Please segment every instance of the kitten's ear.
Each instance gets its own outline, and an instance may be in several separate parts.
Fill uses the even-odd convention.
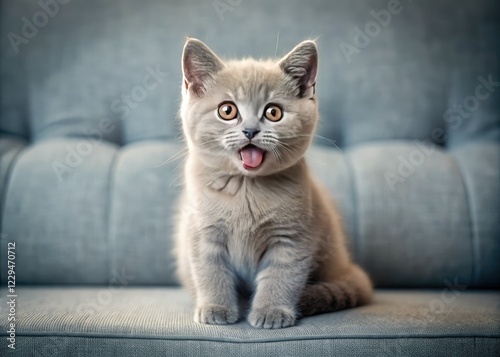
[[[295,79],[299,90],[299,96],[301,97],[314,95],[315,90],[315,86],[318,68],[318,51],[315,42],[310,40],[302,42],[298,45],[283,58],[279,63],[282,70],[287,74]]]
[[[223,62],[202,42],[193,38],[188,38],[184,46],[182,58],[182,67],[183,71],[185,88],[198,96],[201,96],[205,93],[207,81],[213,78],[216,73],[221,70],[224,66]]]

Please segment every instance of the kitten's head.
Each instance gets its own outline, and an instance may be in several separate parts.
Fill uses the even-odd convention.
[[[190,151],[209,168],[215,172],[239,173],[250,176],[259,176],[272,174],[292,166],[301,159],[310,143],[318,118],[315,86],[318,58],[317,49],[314,41],[303,41],[280,61],[259,61],[251,59],[223,62],[201,41],[194,39],[188,39],[184,47],[182,62],[184,80],[181,113],[184,131]]]

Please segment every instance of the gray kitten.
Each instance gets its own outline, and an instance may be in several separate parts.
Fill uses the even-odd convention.
[[[327,192],[311,176],[304,157],[316,127],[318,115],[315,87],[318,64],[317,48],[313,41],[302,42],[278,62],[247,59],[239,61],[222,61],[205,44],[195,39],[188,39],[184,47],[182,62],[184,81],[182,93],[181,117],[188,150],[185,172],[185,185],[180,204],[180,213],[176,234],[176,249],[179,278],[196,299],[195,322],[211,324],[237,323],[249,300],[247,321],[256,328],[279,328],[292,326],[298,317],[347,308],[367,303],[371,299],[372,285],[367,275],[349,257],[339,216]]]

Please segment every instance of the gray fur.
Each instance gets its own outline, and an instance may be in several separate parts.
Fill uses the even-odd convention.
[[[188,147],[188,155],[185,167],[185,185],[181,200],[176,236],[176,250],[179,278],[196,300],[195,322],[214,324],[234,323],[246,313],[245,301],[249,301],[247,319],[256,328],[278,328],[292,326],[298,317],[360,305],[369,302],[372,292],[371,283],[366,274],[350,261],[338,214],[327,193],[311,176],[303,156],[311,141],[318,120],[317,101],[313,90],[317,69],[317,52],[315,42],[307,41],[299,45],[280,61],[258,61],[251,59],[223,62],[198,40],[188,39],[183,54],[184,86],[181,110],[182,124]],[[248,171],[242,166],[238,151],[250,142],[241,131],[249,127],[261,130],[252,142],[266,150],[265,160],[259,169]],[[240,118],[226,123],[217,117],[218,104],[227,100],[234,101],[240,112]],[[270,102],[279,104],[285,113],[281,121],[271,122],[263,118],[264,106]]]

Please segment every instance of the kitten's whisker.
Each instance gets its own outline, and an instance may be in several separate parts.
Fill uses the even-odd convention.
[[[241,140],[239,139],[234,139],[230,140],[225,140],[225,142],[229,144],[232,143],[238,142]]]
[[[275,52],[274,57],[276,57],[277,53],[279,40],[280,34],[278,31],[277,37],[275,49]]]
[[[335,140],[332,140],[323,136],[317,134],[313,134],[313,136],[323,139],[327,141],[336,147],[338,150],[342,152],[342,150],[336,145]]]
[[[282,137],[279,138],[282,139],[289,139],[299,137],[316,137],[327,141],[334,146],[341,152],[343,152],[338,146],[335,142],[335,140],[330,139],[326,137],[316,134],[297,134],[297,135]]]
[[[207,141],[201,142],[201,145],[207,144],[215,142],[220,142],[220,139],[218,138],[214,139],[208,140]]]
[[[270,148],[272,149],[272,151],[275,156],[278,163],[279,164],[281,160],[281,158],[278,151],[277,152],[277,148],[274,146]]]
[[[297,149],[292,146],[288,144],[283,142],[277,141],[276,143],[277,147],[278,147],[284,151],[293,155],[299,155],[301,154]]]
[[[186,155],[188,151],[188,148],[186,147],[176,153],[168,159],[163,162],[156,165],[153,167],[156,168],[161,167],[179,159]]]
[[[174,169],[174,170],[178,170],[180,165],[184,162],[183,161],[179,161],[175,168]]]
[[[207,149],[217,148],[219,146],[217,145],[209,146],[209,144],[218,143],[218,144],[222,144],[222,146],[224,146],[224,142],[217,138],[218,139],[214,139],[210,140],[200,143],[200,146]]]
[[[182,173],[181,175],[179,175],[170,183],[168,187],[171,188],[172,185],[181,178],[183,177]]]
[[[220,149],[220,146],[218,145],[203,145],[202,148],[208,150],[216,149]]]
[[[275,154],[275,155],[277,158],[278,163],[283,162],[283,156],[279,150],[278,146],[272,146],[272,149]]]
[[[284,151],[292,154],[293,155],[300,155],[300,152],[299,152],[295,149],[291,147],[281,146],[279,147]]]

